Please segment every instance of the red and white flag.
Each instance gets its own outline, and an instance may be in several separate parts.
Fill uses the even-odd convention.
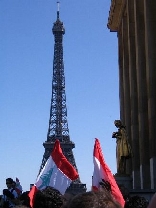
[[[35,193],[39,190],[41,190],[47,187],[48,186],[50,186],[60,191],[61,194],[64,194],[66,190],[70,185],[70,183],[78,178],[78,174],[76,170],[69,162],[64,155],[61,148],[59,140],[56,140],[55,145],[54,143],[54,148],[51,154],[44,167],[37,178],[35,185],[34,185],[29,193],[31,207],[33,207],[33,198]]]
[[[123,207],[124,207],[125,201],[118,186],[114,177],[106,163],[104,159],[102,151],[99,140],[97,139],[95,139],[94,149],[93,154],[94,172],[93,171],[92,186],[93,190],[97,190],[100,188],[100,184],[99,184],[104,178],[104,180],[109,182],[111,186],[111,193],[112,195],[119,204]]]

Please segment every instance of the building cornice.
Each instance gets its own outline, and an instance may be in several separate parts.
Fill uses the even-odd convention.
[[[119,29],[121,21],[125,7],[126,1],[124,0],[112,0],[111,3],[109,14],[108,22],[107,27],[111,30],[109,31],[116,32],[119,30]]]

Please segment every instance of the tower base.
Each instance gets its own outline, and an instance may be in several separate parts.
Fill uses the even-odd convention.
[[[86,184],[78,183],[71,183],[69,187],[69,189],[68,187],[65,193],[68,194],[73,195],[73,196],[81,193],[85,193],[87,189],[86,188]]]

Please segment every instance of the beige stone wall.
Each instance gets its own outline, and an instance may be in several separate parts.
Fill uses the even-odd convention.
[[[127,173],[130,173],[133,177],[133,188],[148,189],[152,189],[156,188],[156,85],[156,31],[155,27],[156,23],[156,15],[155,11],[156,5],[156,1],[150,0],[126,0],[128,1],[120,0],[112,0],[108,20],[108,25],[107,25],[111,32],[117,32],[118,38],[119,74],[119,86],[120,108],[120,118],[126,126],[130,144],[132,145],[133,155],[132,161],[129,161],[127,168]]]

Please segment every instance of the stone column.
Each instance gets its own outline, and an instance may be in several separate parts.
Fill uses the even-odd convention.
[[[150,152],[150,163],[151,183],[151,189],[156,188],[156,137],[156,10],[155,12],[156,6],[156,1],[150,0],[144,0],[145,8],[145,31],[146,37],[146,66],[147,80],[148,98],[148,109],[149,115],[148,113],[149,127],[149,132]]]
[[[119,72],[119,91],[120,107],[120,119],[124,122],[125,122],[124,111],[124,93],[123,89],[124,91],[123,86],[123,51],[122,36],[122,31],[121,28],[118,32],[118,56]]]
[[[145,49],[146,51],[145,44],[145,31],[144,10],[144,1],[139,0],[135,1],[134,0],[135,21],[136,44],[136,69],[137,73],[138,91],[138,105],[139,125],[139,139],[140,159],[140,171],[141,185],[141,189],[145,189],[150,188],[150,180],[149,161],[149,144],[148,123],[148,104],[147,99],[148,101],[147,92],[147,87],[146,66],[146,58]]]
[[[126,129],[128,137],[129,142],[131,145],[131,111],[130,94],[130,88],[129,71],[129,56],[128,39],[128,33],[127,18],[127,14],[125,11],[125,13],[122,20],[122,32],[123,52],[123,77],[124,95],[124,111],[125,123],[123,123],[126,127]],[[131,159],[127,160],[126,172],[127,174],[131,174],[132,170],[131,163]]]
[[[138,97],[136,69],[136,54],[135,35],[135,31],[134,12],[134,0],[132,0],[127,2],[127,13],[128,19],[127,17],[128,32],[129,56],[129,67],[130,87],[130,93],[131,113],[131,131],[132,147],[133,155],[132,162],[132,166],[133,172],[132,170],[133,180],[133,189],[137,189],[141,188],[140,185],[140,163],[139,144],[138,117]]]

